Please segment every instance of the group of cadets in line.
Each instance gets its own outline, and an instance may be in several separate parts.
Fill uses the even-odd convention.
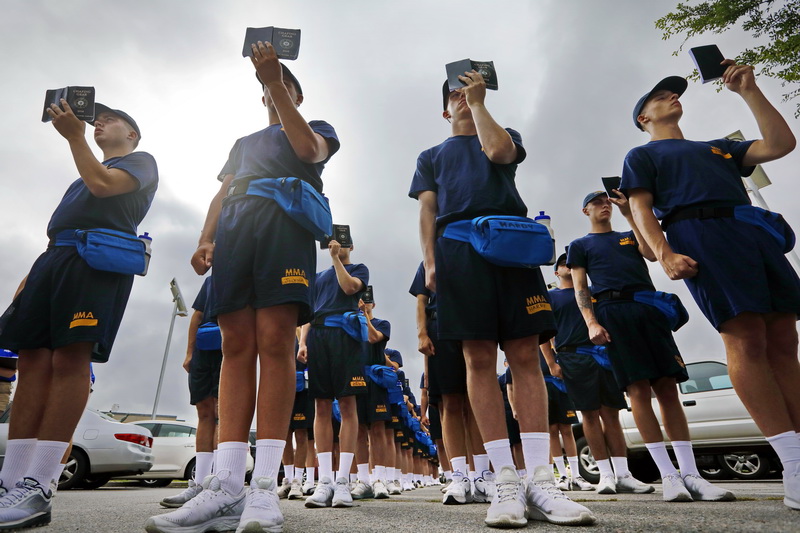
[[[632,121],[652,139],[626,156],[620,190],[590,192],[579,206],[589,222],[589,234],[573,241],[553,267],[560,286],[548,292],[541,269],[501,266],[487,261],[468,243],[450,237],[448,225],[486,215],[526,216],[528,210],[515,185],[516,169],[528,156],[518,131],[498,125],[485,104],[486,85],[479,72],[464,72],[460,90],[442,86],[443,118],[450,123],[450,137],[419,155],[408,195],[418,201],[422,259],[409,291],[415,298],[419,349],[426,361],[418,406],[403,373],[401,355],[388,347],[392,327],[360,298],[369,284],[369,268],[350,259],[355,249],[330,241],[331,268],[317,273],[315,239],[273,200],[251,192],[254,183],[293,176],[321,193],[323,168],[340,146],[334,127],[323,121],[307,122],[298,109],[303,100],[302,86],[267,43],[252,44],[252,59],[270,121],[267,128],[237,140],[218,177],[222,185],[211,203],[191,266],[201,275],[214,268],[194,302],[185,366],[198,416],[196,475],[185,491],[160,502],[172,510],[146,519],[148,532],[281,531],[284,524],[278,498],[303,499],[306,507],[352,507],[354,499],[384,499],[444,477],[443,504],[488,503],[485,524],[494,527],[524,527],[530,519],[566,525],[587,525],[596,521],[593,511],[567,497],[565,491],[652,493],[654,488],[634,478],[629,469],[618,413],[630,401],[635,421],[660,472],[664,501],[731,500],[735,495],[704,480],[698,472],[676,384],[688,378],[669,320],[658,309],[634,299],[635,292],[655,290],[644,260],[659,261],[671,279],[685,279],[702,312],[719,331],[726,348],[733,385],[783,463],[786,506],[800,509],[800,398],[795,321],[800,308],[800,282],[776,242],[759,228],[731,216],[731,208],[750,204],[740,178],[759,163],[782,157],[795,147],[789,127],[756,86],[751,68],[726,60],[725,85],[744,99],[760,125],[761,141],[686,141],[678,126],[685,79],[668,77],[637,101]],[[84,138],[84,125],[65,105],[49,109],[56,130],[69,141],[80,177],[70,188],[47,226],[51,244],[24,280],[0,328],[1,345],[19,352],[20,377],[0,485],[0,530],[47,524],[61,460],[86,401],[89,361],[106,361],[132,284],[132,276],[88,268],[62,232],[104,226],[134,235],[152,200],[159,179],[152,156],[134,150],[142,133],[128,113],[99,106],[94,135],[105,160],[95,160]],[[581,477],[571,426],[580,410],[587,439],[601,475],[596,488]],[[196,332],[210,321],[220,326],[221,346],[207,350],[195,347]],[[387,367],[397,375],[387,389],[368,377],[365,366]],[[657,398],[678,467],[671,462],[650,399]],[[250,426],[254,416],[256,457],[250,485],[245,483]],[[614,232],[610,221],[615,206],[626,219],[632,231]],[[364,335],[352,334],[341,320],[358,315]],[[505,373],[496,375],[498,348],[505,353]],[[284,482],[276,484],[283,462]]]

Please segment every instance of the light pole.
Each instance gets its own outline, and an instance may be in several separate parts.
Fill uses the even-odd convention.
[[[765,210],[769,211],[769,207],[758,190],[772,184],[761,166],[757,165],[753,173],[748,177],[742,177],[746,189],[752,196],[758,206]],[[798,273],[800,273],[800,260],[794,250],[787,252],[788,259]],[[740,129],[726,136],[728,140],[745,141],[745,139]]]
[[[155,420],[164,376],[174,327],[175,317],[178,316],[186,317],[188,312],[176,279],[174,277],[170,283],[170,289],[172,293],[174,305],[170,325],[169,331],[162,363],[151,419]]]

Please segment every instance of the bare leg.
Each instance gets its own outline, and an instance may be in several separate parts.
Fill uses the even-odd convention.
[[[249,432],[255,410],[257,345],[256,336],[256,316],[253,308],[248,308],[218,316],[218,320],[222,333],[223,360],[220,374],[219,397],[219,442],[248,442]],[[280,439],[285,438],[285,429],[282,429]]]

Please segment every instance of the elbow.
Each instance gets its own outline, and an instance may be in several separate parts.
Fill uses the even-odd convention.
[[[499,164],[510,164],[514,162],[516,158],[516,148],[513,144],[511,148],[505,147],[498,149],[485,149],[485,154],[492,163]]]
[[[295,150],[297,156],[303,163],[312,164],[318,163],[324,160],[327,154],[327,153],[314,143],[310,143],[307,145],[302,146]]]

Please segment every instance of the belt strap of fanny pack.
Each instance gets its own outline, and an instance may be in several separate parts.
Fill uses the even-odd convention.
[[[578,348],[585,347],[591,348],[595,345],[588,344],[586,345],[564,345],[557,348],[557,353],[577,353]]]
[[[254,176],[252,177],[248,177],[236,179],[229,187],[226,196],[236,196],[246,194],[251,181],[262,178]]]
[[[67,230],[63,230],[57,233],[54,238],[49,241],[48,246],[71,246],[76,247],[79,240],[75,232],[78,230],[71,229]]]
[[[688,219],[730,218],[734,216],[734,207],[711,207],[689,208],[681,209],[665,218],[661,223],[662,229],[666,230],[669,225],[675,222]]]
[[[472,220],[460,220],[449,223],[441,231],[441,237],[468,243],[471,243],[470,236],[472,225]]]
[[[597,294],[592,297],[597,301],[610,300],[625,300],[634,301],[634,292],[630,291],[620,291],[608,290]]]

